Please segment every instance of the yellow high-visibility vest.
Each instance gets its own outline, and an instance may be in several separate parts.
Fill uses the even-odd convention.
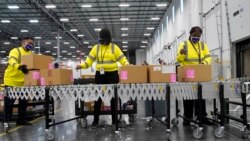
[[[15,48],[10,51],[8,59],[8,65],[6,71],[5,69],[4,78],[4,85],[11,86],[23,86],[24,84],[24,78],[25,74],[20,70],[18,68],[21,64],[21,56],[27,55],[32,53],[31,51],[27,51],[22,48],[24,47],[17,47],[19,48]]]
[[[112,43],[108,44],[110,45],[102,45],[98,44],[93,47],[88,56],[86,59],[86,61],[81,64],[81,66],[84,70],[85,69],[89,67],[94,63],[92,62],[96,62],[96,69],[98,72],[102,68],[105,70],[103,71],[109,72],[118,70],[118,67],[117,62],[120,62],[122,66],[129,64],[129,63],[125,56],[118,46]]]
[[[203,42],[200,41],[196,43],[194,43],[192,44],[189,40],[184,42],[183,42],[179,45],[177,57],[177,62],[181,63],[179,64],[181,65],[198,64],[203,64],[207,65],[211,64],[211,58],[207,45]],[[180,50],[183,49],[184,49],[185,52],[186,50],[186,54],[180,54]]]

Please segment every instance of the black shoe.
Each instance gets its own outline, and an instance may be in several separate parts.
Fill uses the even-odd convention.
[[[33,124],[27,121],[18,121],[17,120],[16,125],[17,125],[21,126],[19,125],[29,126]]]

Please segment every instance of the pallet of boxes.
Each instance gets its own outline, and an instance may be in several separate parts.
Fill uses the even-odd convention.
[[[57,68],[56,69],[52,68],[52,57],[43,55],[32,54],[30,55],[22,56],[22,64],[24,64],[28,66],[29,72],[26,76],[25,74],[24,85],[27,86],[42,86],[61,85],[69,85],[73,84],[73,73],[71,69],[67,69]]]

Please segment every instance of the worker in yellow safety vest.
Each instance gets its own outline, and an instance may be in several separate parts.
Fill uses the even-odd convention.
[[[177,58],[177,62],[179,62],[181,66],[186,65],[196,64],[200,64],[209,65],[211,62],[211,57],[209,52],[208,47],[205,43],[200,41],[200,38],[202,33],[202,29],[198,26],[191,27],[189,39],[181,43],[180,44],[178,50]],[[184,117],[188,118],[186,119],[184,119],[183,125],[186,126],[190,125],[190,120],[187,119],[193,119],[193,114],[194,104],[195,106],[195,116],[199,115],[198,114],[199,108],[202,108],[202,116],[205,117],[207,116],[205,102],[205,100],[202,100],[202,107],[199,107],[198,105],[198,101],[196,100],[183,100],[184,106]],[[212,124],[210,121],[205,118],[204,118],[202,122],[206,124]]]
[[[113,43],[112,42],[111,32],[108,29],[104,28],[99,33],[99,40],[100,44],[95,45],[91,50],[87,58],[86,57],[86,61],[81,64],[76,66],[76,69],[85,69],[90,67],[93,63],[94,62],[96,62],[96,66],[95,83],[98,84],[114,84],[119,83],[118,67],[117,62],[121,62],[119,63],[123,66],[130,64],[126,58],[123,53],[117,45]],[[92,126],[96,126],[98,125],[101,106],[102,102],[101,98],[99,98],[98,101],[95,101],[94,108],[94,122],[93,120]],[[112,98],[111,103],[112,124],[115,124],[115,113],[114,109],[115,103],[114,98]]]
[[[30,71],[26,68],[28,67],[24,64],[22,64],[21,57],[21,56],[28,55],[32,53],[31,50],[33,48],[34,44],[33,42],[34,42],[33,38],[29,37],[25,37],[22,41],[20,47],[15,48],[10,51],[8,58],[8,62],[7,67],[4,74],[4,83],[5,87],[23,86],[24,84],[24,76]],[[30,125],[32,124],[25,120],[26,114],[27,104],[27,100],[25,99],[19,99],[18,106],[18,118],[16,122],[17,125]],[[13,107],[15,100],[16,99],[9,99],[7,96],[5,99],[5,115],[7,119],[7,120],[11,118],[12,114]]]

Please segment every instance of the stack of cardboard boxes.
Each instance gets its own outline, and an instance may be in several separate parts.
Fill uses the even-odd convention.
[[[180,82],[207,82],[212,80],[212,76],[211,65],[205,65],[201,64],[203,65],[187,65],[178,67],[177,72],[177,76],[175,66],[161,65],[155,65],[143,66],[133,65],[125,66],[121,67],[119,72],[120,82],[121,83],[129,84],[130,83],[172,83],[177,81]]]
[[[50,56],[40,55],[32,54],[30,55],[22,56],[22,64],[28,65],[27,66],[30,71],[27,75],[25,75],[24,85],[26,86],[30,86],[32,85],[36,86],[43,85],[41,86],[48,85],[63,85],[72,84],[73,82],[73,75],[72,70],[66,69],[53,69],[52,66],[52,57]]]
[[[131,65],[127,66],[121,67],[119,74],[120,78],[120,83],[126,84],[131,83],[163,83],[176,82],[176,76],[175,72],[173,72],[169,71],[169,66],[159,65],[140,66],[138,65]]]

